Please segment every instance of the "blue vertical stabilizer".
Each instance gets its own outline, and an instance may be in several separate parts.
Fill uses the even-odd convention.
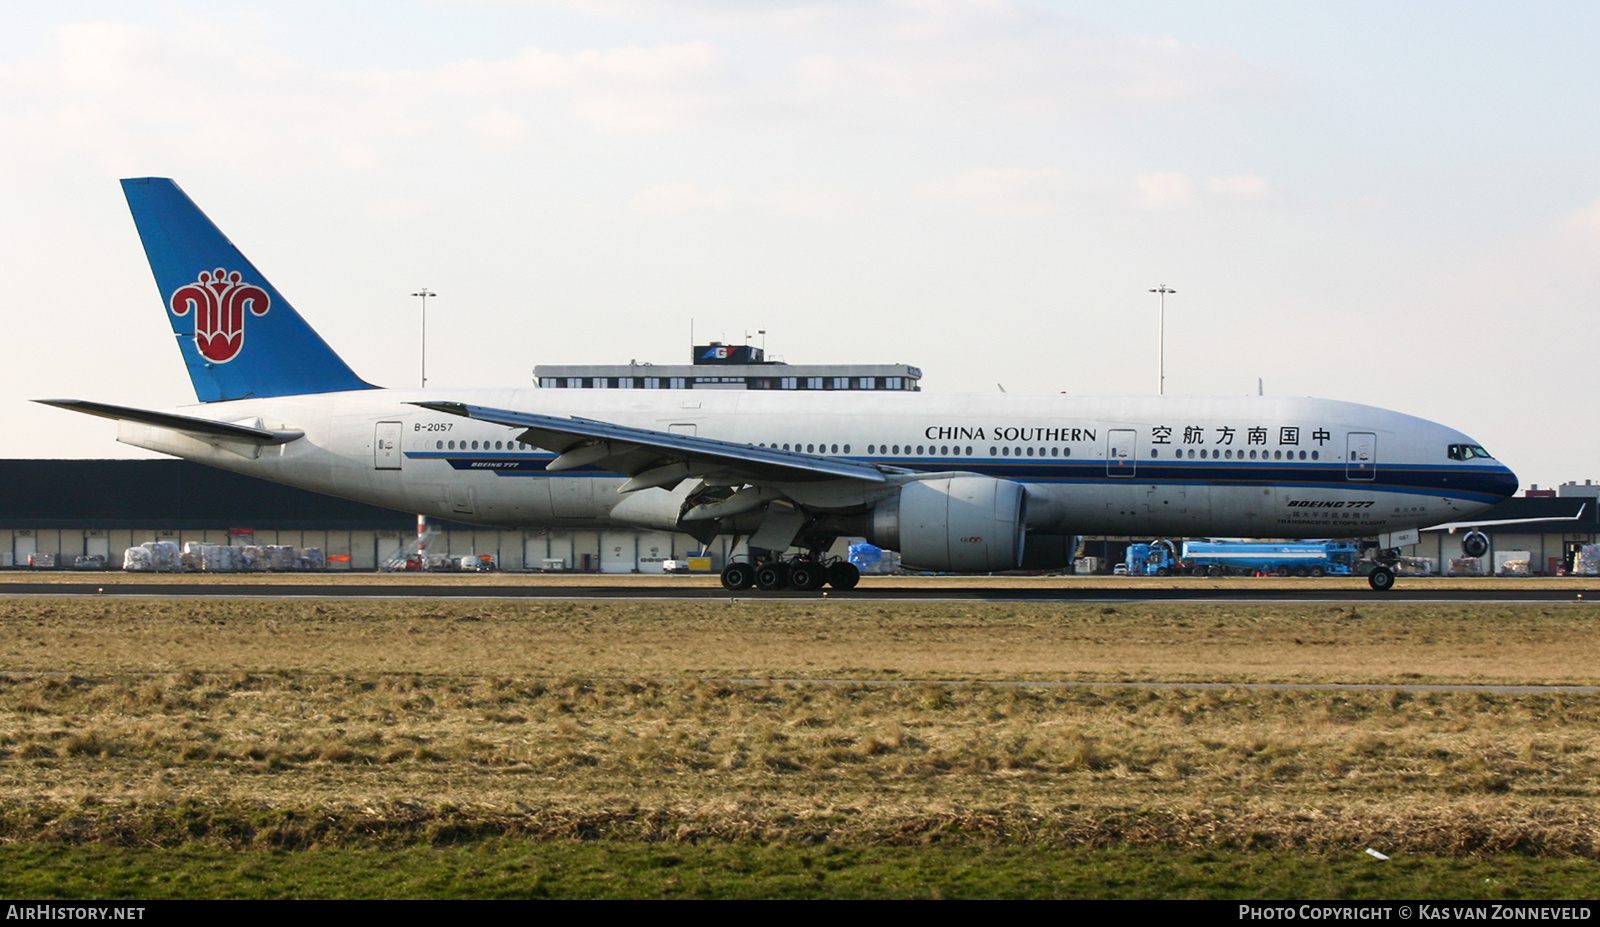
[[[165,178],[135,178],[121,182],[171,324],[199,399],[204,402],[319,393],[373,388],[359,378],[176,184]]]

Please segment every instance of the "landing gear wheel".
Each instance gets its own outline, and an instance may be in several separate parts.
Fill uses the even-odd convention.
[[[755,582],[763,591],[773,591],[785,588],[788,584],[790,571],[786,564],[778,563],[768,563],[758,566],[755,572]]]
[[[802,561],[790,563],[788,582],[791,587],[800,591],[811,591],[821,588],[825,581],[825,573],[822,567],[812,561]]]
[[[854,588],[859,582],[860,576],[859,570],[855,565],[845,561],[840,561],[829,566],[826,573],[827,583],[836,589],[845,590]]]
[[[750,588],[754,583],[754,568],[748,563],[739,562],[728,564],[721,573],[721,582],[724,588],[733,591],[740,591]]]
[[[1393,571],[1386,567],[1379,566],[1373,569],[1368,575],[1369,586],[1375,591],[1384,592],[1390,591],[1393,587],[1395,579]]]

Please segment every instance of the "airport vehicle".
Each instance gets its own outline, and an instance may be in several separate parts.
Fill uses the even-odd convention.
[[[837,537],[856,536],[898,553],[907,568],[952,572],[990,572],[1069,563],[1076,535],[1325,537],[1366,535],[1469,518],[1515,492],[1517,478],[1466,435],[1442,425],[1374,407],[1320,399],[1263,397],[944,395],[916,392],[491,389],[381,389],[360,379],[188,197],[167,178],[137,178],[121,182],[200,404],[159,411],[81,400],[40,400],[59,407],[118,420],[119,441],[260,478],[409,512],[506,527],[626,527],[682,531],[706,542],[722,534],[746,539],[750,557],[724,567],[722,583],[733,590],[854,586],[858,570],[825,554]],[[1394,574],[1379,568],[1370,579],[1374,589],[1388,589]]]
[[[1173,543],[1166,540],[1158,540],[1151,543],[1134,543],[1129,545],[1125,552],[1124,563],[1119,565],[1124,573],[1136,576],[1167,576],[1188,572],[1188,567],[1177,557]]]
[[[1296,543],[1270,543],[1187,541],[1183,544],[1183,560],[1194,575],[1275,574],[1279,576],[1315,577],[1352,574],[1360,554],[1361,544],[1351,541],[1327,541]]]

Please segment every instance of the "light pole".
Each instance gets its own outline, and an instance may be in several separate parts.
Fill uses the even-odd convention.
[[[423,287],[410,295],[421,298],[421,387],[426,388],[426,303],[428,298],[438,295],[427,288]],[[417,552],[419,569],[424,572],[429,571],[427,548],[429,530],[425,514],[419,513],[417,519]]]
[[[426,302],[429,297],[438,295],[425,287],[411,294],[414,297],[420,297],[421,301],[421,387],[426,388]]]
[[[1160,298],[1160,312],[1158,328],[1158,395],[1164,395],[1164,296],[1177,291],[1162,284],[1158,288],[1150,289],[1150,293],[1158,293]]]

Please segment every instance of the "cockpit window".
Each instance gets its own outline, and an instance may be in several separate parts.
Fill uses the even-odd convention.
[[[1476,458],[1493,459],[1491,455],[1483,448],[1477,445],[1454,444],[1449,446],[1448,454],[1450,459],[1463,461]]]

